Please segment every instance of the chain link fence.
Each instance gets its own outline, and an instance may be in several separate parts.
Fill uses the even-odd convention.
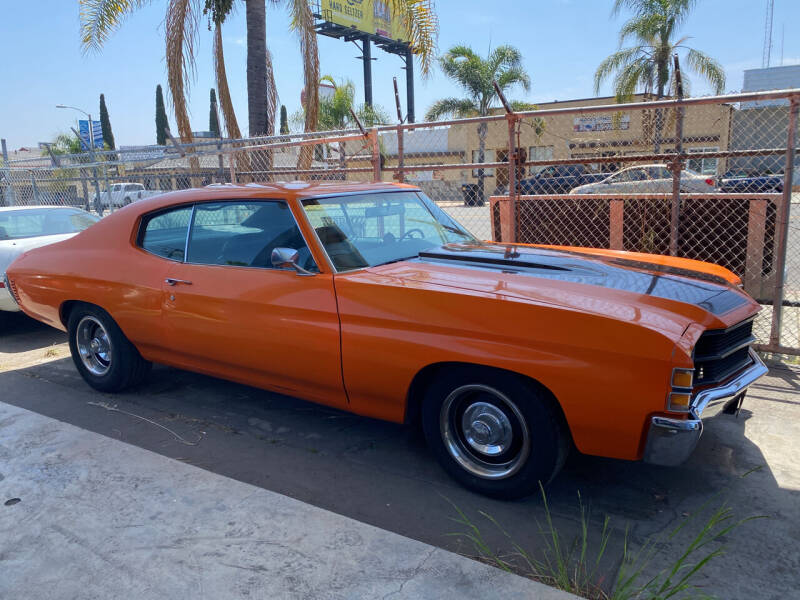
[[[72,155],[54,155],[45,148],[41,157],[6,161],[0,170],[0,205],[54,204],[79,206],[102,215],[143,198],[168,191],[215,184],[294,180],[331,181],[394,181],[415,185],[479,238],[507,242],[599,248],[678,256],[717,263],[741,276],[745,289],[765,307],[754,324],[759,346],[764,351],[800,355],[800,191],[795,158],[799,89],[657,102],[643,95],[630,104],[610,104],[611,98],[541,104],[536,111],[494,114],[486,117],[330,132],[301,133],[235,140],[209,140]]]

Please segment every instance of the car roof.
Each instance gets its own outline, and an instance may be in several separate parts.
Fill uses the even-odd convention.
[[[252,199],[262,199],[301,200],[310,198],[361,193],[399,191],[420,191],[418,187],[406,184],[394,183],[323,182],[290,181],[292,182],[272,182],[237,184],[212,184],[204,187],[168,192],[138,201],[132,205],[139,214],[185,203],[221,200]]]
[[[78,207],[70,206],[48,205],[26,205],[22,206],[0,207],[0,212],[20,211],[29,210],[39,210],[43,209],[62,210],[74,210],[83,211]]]

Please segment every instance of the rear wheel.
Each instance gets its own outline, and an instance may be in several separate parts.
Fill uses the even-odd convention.
[[[97,306],[89,305],[77,305],[70,313],[68,321],[69,344],[74,364],[81,375],[90,386],[102,392],[117,392],[136,384],[143,380],[151,368],[151,363],[145,361],[108,313]]]
[[[476,367],[460,367],[446,372],[430,385],[423,400],[422,423],[427,442],[439,461],[451,476],[470,489],[491,496],[508,499],[523,497],[537,491],[539,484],[545,485],[558,473],[568,453],[569,435],[554,402],[542,389],[515,374]]]

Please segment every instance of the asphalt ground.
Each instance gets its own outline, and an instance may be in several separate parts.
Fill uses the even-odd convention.
[[[547,518],[541,496],[513,502],[496,501],[471,493],[451,481],[429,455],[420,432],[410,428],[358,417],[293,398],[158,365],[141,388],[114,396],[93,392],[79,377],[69,357],[64,335],[19,315],[0,315],[0,400],[160,454],[445,549],[474,557],[474,545],[458,534],[466,529],[456,521],[459,509],[478,525],[492,548],[502,554],[513,554],[513,542],[542,557],[546,543],[541,533]],[[739,416],[709,413],[700,445],[687,463],[675,469],[573,454],[546,494],[555,527],[569,544],[581,531],[581,504],[588,517],[591,552],[597,548],[605,517],[609,517],[612,536],[598,572],[606,585],[617,575],[625,537],[633,550],[655,542],[656,556],[644,573],[654,573],[675,561],[711,511],[727,501],[735,517],[768,516],[745,523],[724,537],[725,555],[711,563],[696,581],[704,590],[721,598],[789,598],[800,588],[800,473],[796,442],[800,437],[800,371],[778,365],[752,389]],[[683,523],[685,528],[674,537],[668,535]],[[498,530],[485,515],[490,515],[504,530]]]

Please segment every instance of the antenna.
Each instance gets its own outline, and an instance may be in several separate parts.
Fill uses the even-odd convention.
[[[762,68],[768,68],[770,65],[772,45],[773,16],[774,10],[774,0],[767,0],[766,16],[765,23],[765,33],[762,57]]]

